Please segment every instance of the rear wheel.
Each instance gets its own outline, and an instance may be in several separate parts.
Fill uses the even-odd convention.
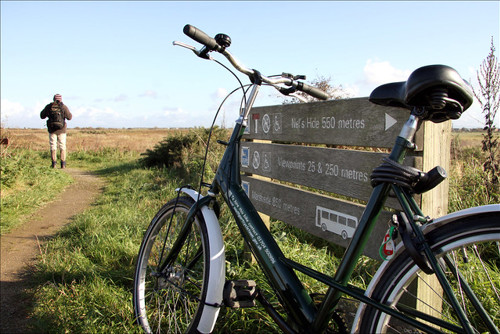
[[[438,258],[455,295],[466,315],[475,333],[498,333],[500,325],[500,214],[490,213],[450,222],[430,232],[426,237]],[[463,328],[455,312],[434,275],[425,275],[407,254],[403,252],[393,260],[382,275],[372,293],[373,298],[398,310],[443,332],[453,332]],[[363,315],[359,331],[361,333],[419,333],[423,331],[400,321],[374,308],[367,307]],[[434,318],[434,324],[429,322]],[[425,316],[431,317],[423,320]]]
[[[134,288],[134,308],[138,322],[147,333],[195,333],[200,321],[207,292],[209,264],[207,229],[202,215],[198,214],[191,225],[179,250],[165,268],[160,268],[178,238],[185,223],[188,212],[194,201],[189,197],[180,197],[167,203],[154,218],[145,234],[138,256],[136,268]]]

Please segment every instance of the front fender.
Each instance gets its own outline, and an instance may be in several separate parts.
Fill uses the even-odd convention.
[[[209,333],[213,330],[219,311],[223,301],[223,289],[225,281],[225,251],[221,229],[215,211],[207,206],[203,206],[200,210],[205,221],[207,229],[210,259],[208,278],[208,284],[207,295],[202,315],[197,330],[202,333]],[[192,189],[184,188],[179,191],[188,195],[196,201],[202,198],[199,193]]]
[[[451,213],[442,217],[434,219],[431,223],[427,224],[422,228],[424,233],[425,234],[443,225],[457,220],[466,217],[494,212],[500,212],[500,204],[491,204],[493,205],[488,205],[470,208]],[[385,271],[390,264],[390,261],[385,261],[378,269],[371,281],[365,293],[365,296],[371,296],[375,287],[379,282]],[[353,333],[358,333],[358,328],[363,313],[367,304],[361,303],[358,308],[351,331]],[[402,242],[399,242],[394,251],[395,256],[403,250],[404,246]]]

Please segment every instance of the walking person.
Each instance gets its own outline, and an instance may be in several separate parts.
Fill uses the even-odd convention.
[[[52,163],[52,168],[55,168],[57,163],[57,149],[60,149],[61,168],[66,168],[66,133],[67,127],[66,120],[72,120],[72,115],[67,106],[63,104],[61,94],[55,94],[52,103],[47,104],[40,114],[41,119],[44,119],[48,117],[47,124]]]

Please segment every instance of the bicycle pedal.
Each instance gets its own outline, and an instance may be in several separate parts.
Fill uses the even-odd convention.
[[[229,307],[234,308],[244,308],[257,306],[255,300],[257,296],[256,282],[252,280],[233,280],[231,281],[226,281],[224,287],[223,296],[224,304]]]

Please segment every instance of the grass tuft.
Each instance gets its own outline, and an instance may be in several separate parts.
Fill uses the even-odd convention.
[[[33,151],[21,148],[17,148],[9,150],[8,154],[2,154],[0,170],[1,174],[0,182],[1,192],[1,212],[2,218],[0,222],[0,233],[3,234],[24,222],[29,215],[34,212],[43,205],[53,200],[57,197],[64,188],[72,182],[71,176],[59,169],[54,169],[50,168],[50,158],[48,152]]]

